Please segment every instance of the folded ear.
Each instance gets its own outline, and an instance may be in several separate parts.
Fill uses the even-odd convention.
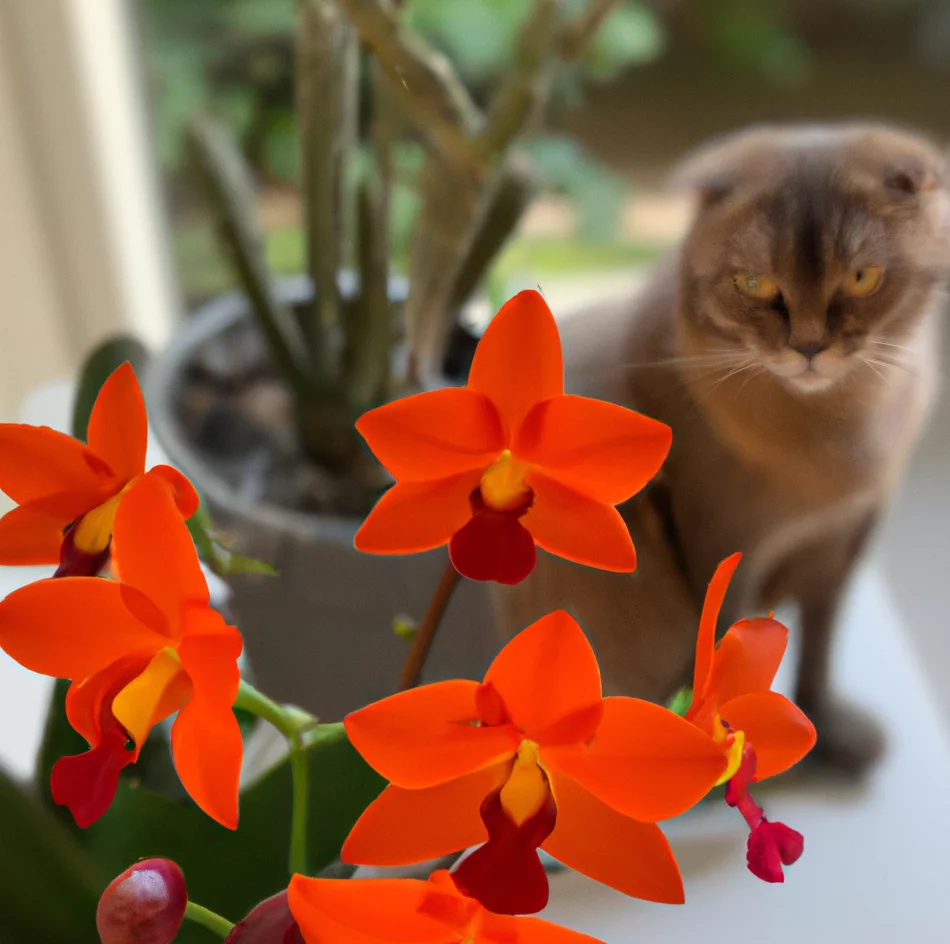
[[[944,156],[936,151],[930,152],[922,152],[897,156],[885,166],[883,182],[886,188],[896,194],[914,197],[946,185],[946,161]]]
[[[914,198],[946,186],[946,156],[939,147],[924,137],[887,127],[858,129],[853,140],[856,155],[863,159],[864,165],[891,196],[900,201],[906,198]]]
[[[731,196],[745,180],[759,176],[780,157],[783,143],[788,138],[788,129],[761,127],[746,130],[717,139],[702,147],[686,158],[674,171],[671,178],[671,185],[676,189],[692,191],[696,195],[700,210],[709,209]]]

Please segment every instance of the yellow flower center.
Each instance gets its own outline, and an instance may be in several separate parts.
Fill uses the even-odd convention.
[[[115,516],[121,499],[135,481],[133,480],[126,484],[122,490],[102,504],[83,516],[75,527],[73,542],[77,549],[89,554],[97,554],[105,550],[110,544]]]
[[[113,701],[112,708],[113,715],[129,734],[138,747],[142,744],[153,726],[179,709],[187,698],[190,687],[190,681],[182,669],[180,658],[173,648],[164,648],[153,657],[143,672],[126,685]]]
[[[531,497],[531,490],[524,480],[527,467],[513,456],[507,448],[492,465],[483,473],[480,484],[481,497],[487,506],[496,511],[509,511],[523,505]]]
[[[511,772],[501,791],[500,798],[502,807],[512,822],[519,826],[536,814],[543,806],[549,794],[548,784],[540,764],[538,755],[539,745],[535,742],[525,739],[519,746]]]
[[[714,718],[713,725],[714,739],[727,750],[727,765],[726,769],[715,785],[719,786],[732,778],[737,772],[741,764],[743,751],[745,744],[745,735],[743,731],[735,731],[728,727],[717,712]]]

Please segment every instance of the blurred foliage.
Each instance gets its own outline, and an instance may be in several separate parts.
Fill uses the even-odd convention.
[[[494,278],[504,284],[511,276],[534,272],[540,275],[560,275],[621,269],[655,260],[663,248],[653,243],[612,240],[593,242],[578,237],[530,236],[513,239],[500,255],[493,269]],[[174,236],[176,257],[181,263],[178,270],[183,281],[195,297],[205,299],[233,288],[230,272],[219,253],[209,224],[196,221],[177,228]],[[299,273],[303,267],[303,233],[298,227],[285,227],[268,231],[266,247],[270,268],[275,274],[290,275]],[[497,309],[507,296],[502,292],[493,310]]]
[[[0,944],[95,944],[99,939],[95,925],[95,910],[102,883],[94,865],[84,854],[72,836],[14,781],[0,771],[0,902]]]
[[[246,155],[259,173],[289,182],[296,179],[298,165],[296,123],[293,111],[293,34],[295,26],[295,0],[139,0],[145,56],[153,109],[156,142],[161,163],[173,171],[179,167],[183,126],[189,116],[204,109],[225,118],[241,139]],[[454,61],[464,80],[477,90],[501,77],[510,59],[517,30],[533,0],[409,0],[406,6],[407,22]],[[626,68],[653,60],[664,51],[663,23],[645,3],[627,0],[614,11],[587,51],[583,61],[565,80],[565,88],[575,94],[584,80],[609,81]],[[583,8],[587,0],[564,0],[567,7]]]
[[[286,149],[286,122],[292,118],[293,101],[292,60],[295,0],[139,0],[147,76],[153,107],[155,139],[160,159],[164,167],[177,170],[182,156],[182,130],[187,119],[197,111],[207,109],[225,117],[242,140],[250,158],[260,170],[280,176],[295,172],[296,148]]]
[[[812,70],[812,53],[804,38],[796,28],[785,4],[764,4],[757,0],[708,0],[698,11],[707,35],[710,52],[714,58],[732,68],[756,72],[779,86],[793,86],[807,80]]]
[[[574,139],[564,136],[542,136],[529,143],[528,149],[546,189],[570,199],[578,215],[577,235],[580,239],[603,243],[615,236],[628,185],[624,179],[610,171],[605,165],[589,156]]]
[[[477,88],[497,79],[510,61],[517,30],[532,6],[532,0],[409,0],[407,7],[407,22],[452,60],[468,83]],[[598,81],[610,80],[626,68],[653,60],[662,53],[664,44],[663,26],[656,13],[644,3],[626,0],[611,15],[588,49],[580,68],[586,78]],[[581,12],[587,0],[565,0],[565,7],[573,13]]]

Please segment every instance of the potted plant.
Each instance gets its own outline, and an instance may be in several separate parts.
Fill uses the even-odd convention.
[[[275,284],[265,263],[251,176],[239,149],[223,128],[204,116],[190,122],[187,150],[244,292],[215,300],[193,317],[149,373],[153,423],[168,453],[195,480],[215,521],[243,552],[272,563],[282,581],[241,574],[229,579],[254,671],[270,692],[333,718],[389,691],[406,645],[395,633],[379,633],[400,613],[419,615],[442,564],[439,553],[392,560],[357,555],[351,544],[358,522],[389,483],[352,426],[361,411],[418,388],[464,380],[467,357],[455,320],[514,229],[534,191],[534,174],[520,146],[544,113],[559,73],[576,63],[612,12],[622,9],[616,0],[590,0],[585,4],[533,0],[519,28],[510,69],[480,108],[448,61],[402,22],[397,7],[382,0],[302,0],[299,6],[296,77],[307,276]],[[433,675],[477,671],[492,647],[488,601],[478,586],[467,586],[453,603],[452,632],[441,639],[430,664]],[[389,239],[398,144],[408,137],[422,143],[425,156],[418,175],[418,214],[410,248],[407,280],[393,279]],[[281,646],[270,644],[279,625]]]

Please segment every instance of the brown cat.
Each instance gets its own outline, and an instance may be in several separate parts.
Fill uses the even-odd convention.
[[[532,578],[499,599],[499,613],[508,632],[560,605],[575,612],[600,652],[608,689],[660,700],[688,678],[699,607],[716,564],[737,549],[745,554],[722,613],[723,626],[787,599],[798,602],[802,619],[802,644],[796,696],[819,728],[819,753],[843,768],[859,770],[877,756],[883,744],[875,722],[834,698],[829,683],[829,657],[835,616],[844,585],[903,470],[933,401],[937,379],[938,328],[950,265],[950,202],[938,150],[917,137],[875,126],[755,129],[714,144],[685,165],[678,179],[699,194],[697,215],[681,247],[659,267],[635,305],[568,319],[563,328],[570,386],[576,391],[611,399],[667,422],[674,431],[673,449],[655,488],[623,509],[639,552],[639,571],[631,576],[601,574],[544,556]]]

